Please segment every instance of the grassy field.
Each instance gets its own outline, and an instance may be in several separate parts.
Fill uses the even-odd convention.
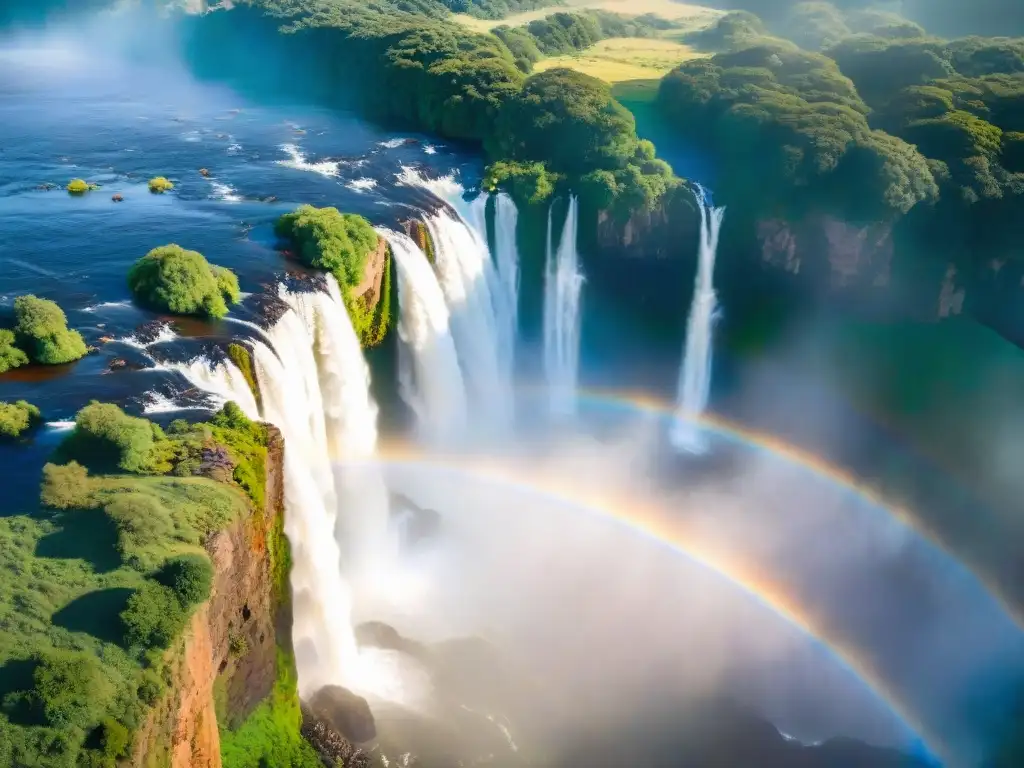
[[[501,20],[478,19],[462,14],[455,15],[455,19],[466,26],[483,33],[499,25],[518,26],[547,16],[554,12],[589,9],[602,10],[635,16],[651,13],[668,20],[685,21],[695,27],[704,26],[724,13],[718,10],[669,0],[568,0],[563,6],[553,6],[511,16]]]
[[[705,55],[697,52],[688,46],[673,41],[655,38],[614,38],[604,40],[580,53],[546,58],[535,64],[535,71],[542,71],[557,67],[571,68],[611,83],[659,78],[683,61]]]

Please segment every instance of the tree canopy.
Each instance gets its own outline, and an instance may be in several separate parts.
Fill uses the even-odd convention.
[[[172,244],[156,248],[140,259],[128,271],[127,282],[135,300],[146,307],[178,314],[220,318],[228,313],[228,304],[238,303],[240,295],[237,277],[231,270],[210,264],[202,254]]]
[[[68,329],[66,315],[55,302],[30,295],[16,297],[14,303],[15,323],[14,334],[17,345],[32,362],[50,365],[62,364],[78,360],[89,352],[80,332]],[[0,338],[0,358],[8,365],[21,359],[17,354],[5,350],[6,335]]]
[[[280,217],[275,226],[276,235],[286,241],[297,259],[304,265],[332,272],[343,290],[356,286],[362,281],[368,257],[378,246],[379,237],[368,221],[360,215],[343,213],[334,207],[318,208],[308,205],[303,205],[294,211]]]
[[[0,402],[0,438],[17,438],[41,421],[41,413],[39,408],[23,400],[12,403]]]

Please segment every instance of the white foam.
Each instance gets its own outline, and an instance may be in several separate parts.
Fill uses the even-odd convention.
[[[314,163],[309,162],[306,156],[296,144],[282,144],[280,148],[288,156],[289,160],[280,160],[276,163],[281,166],[303,171],[316,173],[328,177],[337,177],[339,173],[339,165],[337,161],[322,161]]]
[[[73,429],[76,424],[74,420],[57,420],[59,421],[46,422],[45,427],[54,431],[67,431]]]
[[[232,203],[241,202],[243,198],[238,194],[236,189],[229,185],[216,181],[211,181],[212,193],[211,198]]]
[[[375,179],[367,177],[363,177],[358,179],[353,180],[346,183],[346,187],[358,193],[363,193],[375,189],[379,183]]]
[[[177,339],[178,335],[169,324],[166,323],[161,326],[159,331],[152,341],[146,342],[142,342],[133,334],[117,340],[119,342],[138,349],[145,349],[149,347]]]
[[[404,137],[397,137],[385,141],[379,142],[378,145],[385,148],[390,149],[398,148],[406,143],[408,139]]]
[[[99,310],[119,308],[126,308],[131,306],[131,302],[127,300],[112,302],[104,302],[84,308],[81,311],[89,313],[95,312]]]

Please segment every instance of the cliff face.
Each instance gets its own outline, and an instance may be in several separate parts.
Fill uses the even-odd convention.
[[[352,291],[352,298],[365,298],[366,305],[373,310],[380,299],[384,273],[387,263],[387,242],[381,238],[375,251],[370,254],[367,260],[362,281]]]
[[[274,577],[268,552],[268,539],[274,520],[284,512],[283,461],[284,441],[276,428],[271,427],[266,470],[266,513],[257,513],[210,537],[206,545],[214,566],[215,576],[210,600],[195,613],[180,646],[174,650],[170,665],[172,679],[166,694],[155,706],[137,737],[132,765],[180,768],[221,768],[218,720],[232,726],[244,720],[272,691],[276,675]]]
[[[720,242],[716,281],[724,300],[741,301],[759,293],[776,292],[793,302],[823,302],[859,313],[932,321],[967,313],[1019,344],[1024,344],[1024,264],[999,258],[981,269],[968,266],[972,259],[942,258],[935,247],[920,243],[919,235],[903,221],[851,223],[824,212],[813,212],[798,220],[747,214],[729,209]],[[685,305],[687,288],[696,265],[699,219],[691,205],[683,204],[676,194],[652,212],[641,212],[621,223],[600,212],[593,225],[594,250],[587,267],[610,289],[627,283],[642,294],[660,290],[665,294],[659,301],[641,300],[649,309],[651,304],[672,305]],[[672,284],[674,293],[662,284]]]

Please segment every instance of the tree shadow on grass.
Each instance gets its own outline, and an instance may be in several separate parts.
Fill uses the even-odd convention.
[[[34,659],[13,659],[5,662],[0,668],[0,701],[5,715],[12,724],[29,726],[42,724],[38,710],[26,694],[34,690],[33,676],[39,663]]]
[[[123,644],[124,634],[120,613],[125,609],[128,600],[135,590],[128,588],[109,588],[88,593],[74,600],[53,614],[52,619],[53,624],[73,632],[84,632],[104,642]]]
[[[60,515],[60,529],[41,538],[38,542],[35,553],[36,557],[55,559],[80,559],[89,562],[97,573],[108,573],[120,567],[122,562],[116,547],[117,541],[117,531],[110,519],[100,510],[74,510]]]

